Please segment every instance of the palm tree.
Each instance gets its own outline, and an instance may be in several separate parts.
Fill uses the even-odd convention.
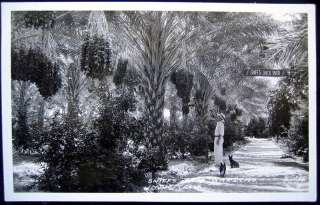
[[[286,133],[288,138],[288,147],[297,147],[302,150],[308,148],[308,133],[307,128],[304,133],[299,133],[297,127],[302,127],[305,122],[308,122],[308,21],[306,14],[298,14],[293,19],[288,26],[279,32],[276,37],[267,42],[267,54],[266,58],[267,62],[274,64],[282,69],[286,69],[289,71],[289,75],[284,78],[278,83],[279,88],[272,93],[268,104],[270,125],[273,132],[277,135],[281,134],[280,132]],[[299,141],[297,136],[301,136],[305,140]],[[307,153],[303,155],[307,158]],[[280,129],[278,125],[284,125],[280,127]]]
[[[266,38],[277,30],[276,24],[268,17],[261,14],[253,13],[235,13],[213,12],[207,13],[200,13],[197,19],[198,31],[197,39],[192,43],[188,44],[189,51],[188,56],[194,56],[188,59],[187,66],[194,68],[193,72],[201,73],[206,78],[208,83],[206,90],[210,91],[201,90],[204,92],[210,93],[207,98],[211,98],[218,94],[221,99],[219,92],[222,88],[226,90],[225,99],[229,105],[237,102],[241,105],[242,101],[236,101],[245,93],[239,92],[243,89],[247,87],[250,82],[254,82],[255,80],[242,74],[244,70],[263,65],[259,57]],[[202,113],[208,113],[205,109]],[[206,99],[203,103],[208,102]],[[206,82],[202,80],[201,82]]]
[[[200,13],[184,12],[180,13],[160,12],[130,12],[124,14],[122,24],[124,28],[124,32],[130,43],[131,55],[131,59],[139,71],[141,83],[144,89],[144,93],[146,112],[146,116],[149,118],[150,126],[146,133],[151,142],[150,147],[161,146],[162,118],[164,103],[165,84],[171,72],[177,69],[185,69],[189,71],[201,73],[206,79],[208,91],[205,98],[204,105],[208,103],[209,96],[219,87],[228,85],[233,81],[233,88],[245,77],[240,74],[242,70],[250,66],[243,57],[246,51],[248,56],[251,50],[263,43],[265,36],[273,32],[275,28],[273,22],[264,16],[255,14],[245,13]],[[202,106],[205,110],[207,106]],[[181,48],[185,53],[181,52]],[[199,66],[202,62],[203,66]]]
[[[273,60],[276,63],[281,64],[282,67],[287,68],[290,66],[306,66],[308,55],[308,32],[307,15],[301,14],[293,20],[292,24],[289,28],[285,28],[281,30],[275,38],[271,39],[267,42],[268,50],[268,54],[269,60]]]
[[[268,41],[267,44],[267,56],[266,58],[267,62],[275,64],[281,68],[289,70],[290,74],[285,80],[292,85],[297,96],[300,96],[304,99],[306,99],[308,95],[308,33],[307,14],[302,14],[297,16],[296,16],[292,23],[292,25],[288,28],[281,30],[275,38]]]
[[[195,84],[194,89],[195,87],[194,101],[195,111],[198,123],[202,128],[206,123],[209,116],[208,107],[209,109],[209,104],[214,92],[215,92],[209,82],[209,81],[204,74],[200,72],[196,72],[195,75]]]
[[[179,28],[179,23],[180,21],[174,13],[164,12],[132,12],[124,14],[123,18],[124,32],[130,43],[133,55],[131,59],[136,67],[140,75],[140,81],[143,88],[143,93],[145,105],[145,114],[148,120],[148,125],[145,132],[149,147],[159,151],[164,159],[164,149],[162,141],[163,125],[163,114],[165,90],[166,83],[170,76],[171,72],[177,69],[180,65],[181,54],[179,44],[176,42],[180,42],[188,37],[187,35],[180,35],[177,31]]]

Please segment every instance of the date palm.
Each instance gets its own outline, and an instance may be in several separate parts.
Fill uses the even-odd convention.
[[[308,91],[308,84],[307,86],[308,78],[308,33],[307,14],[302,14],[297,16],[296,16],[289,28],[284,29],[274,38],[267,42],[268,49],[267,52],[267,62],[276,64],[278,66],[283,69],[290,69],[290,76],[284,79],[293,87],[293,91],[304,100],[307,99]]]
[[[274,21],[268,17],[258,13],[239,13],[210,12],[206,13],[200,13],[196,21],[199,28],[199,34],[194,42],[188,45],[189,53],[193,57],[188,60],[187,64],[199,73],[206,77],[208,85],[204,87],[202,91],[210,92],[209,99],[218,94],[220,98],[219,90],[223,87],[226,91],[226,96],[224,97],[228,104],[233,104],[236,102],[243,106],[247,106],[241,99],[247,95],[243,92],[250,82],[255,83],[254,79],[243,75],[243,70],[257,67],[258,66],[264,66],[259,56],[265,41],[272,34],[277,31],[277,27]],[[205,109],[202,113],[208,113]],[[209,106],[201,106],[204,108]],[[210,102],[206,100],[208,104]],[[202,104],[206,102],[204,100]]]
[[[179,28],[179,23],[180,21],[174,13],[164,12],[132,12],[124,14],[123,19],[124,33],[129,41],[133,56],[130,56],[139,74],[141,84],[143,88],[143,93],[145,105],[145,116],[147,117],[148,125],[145,133],[149,147],[160,151],[161,155],[164,155],[164,149],[162,141],[163,125],[163,115],[165,91],[165,85],[172,71],[176,70],[180,65],[181,54],[180,49],[177,43],[189,36],[185,35],[180,35],[177,31]]]
[[[123,15],[122,24],[126,38],[129,40],[129,44],[131,51],[131,59],[139,72],[141,83],[144,89],[144,93],[146,113],[151,124],[146,134],[151,141],[152,147],[161,145],[161,137],[163,120],[162,119],[164,102],[165,84],[171,72],[177,69],[185,69],[193,73],[197,72],[206,78],[207,82],[204,100],[202,104],[207,104],[209,97],[218,87],[231,85],[235,88],[241,79],[242,81],[245,77],[241,75],[242,70],[249,67],[250,65],[243,56],[248,54],[256,47],[262,44],[266,36],[273,32],[275,27],[270,20],[266,17],[248,13],[200,13],[184,12],[180,13],[160,12],[130,12]],[[202,106],[205,110],[207,106]],[[204,109],[201,113],[206,113]],[[199,66],[202,62],[203,66]]]

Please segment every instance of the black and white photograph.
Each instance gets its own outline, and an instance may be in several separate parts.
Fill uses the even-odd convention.
[[[309,201],[316,200],[315,87],[315,8],[311,5],[287,6],[287,10],[279,5],[270,5],[270,11],[262,5],[197,4],[179,3],[172,4],[158,3],[141,4],[127,3],[55,3],[8,3],[2,6],[2,28],[6,27],[2,40],[2,78],[3,159],[6,200],[46,200],[45,195],[57,197],[49,200],[69,200],[68,195],[72,193],[72,200],[82,201],[86,195],[97,194],[95,200],[145,201],[170,200],[173,193],[183,201],[230,201],[230,194],[239,194],[232,200],[272,200],[273,193],[277,200],[294,201],[298,200]]]

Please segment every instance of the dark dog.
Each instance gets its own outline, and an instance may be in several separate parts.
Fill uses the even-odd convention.
[[[220,172],[220,177],[224,177],[226,172],[226,167],[225,163],[223,163],[221,162],[219,170]]]
[[[239,168],[239,163],[232,159],[232,155],[229,155],[229,159],[231,168]]]

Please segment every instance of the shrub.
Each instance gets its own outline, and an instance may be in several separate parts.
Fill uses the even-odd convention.
[[[29,128],[27,124],[27,117],[25,112],[18,112],[17,120],[16,122],[16,126],[13,126],[12,132],[13,138],[13,144],[16,149],[20,149],[24,150],[29,149],[32,144],[32,137]]]
[[[144,171],[137,167],[140,156],[136,148],[131,149],[127,145],[129,141],[135,142],[133,146],[138,144],[139,138],[136,134],[141,134],[141,125],[139,121],[129,116],[127,112],[128,108],[127,106],[123,106],[123,101],[127,101],[123,95],[122,98],[110,98],[107,104],[101,112],[101,115],[95,123],[95,131],[96,129],[94,144],[90,143],[92,148],[83,150],[82,155],[82,159],[79,165],[79,180],[81,191],[92,192],[130,192],[139,191],[145,183]],[[117,108],[115,113],[113,110]]]
[[[46,166],[44,174],[40,178],[40,190],[44,191],[59,192],[132,192],[141,191],[142,186],[146,183],[144,173],[145,169],[139,169],[138,165],[141,160],[141,155],[136,147],[131,148],[127,145],[130,140],[134,141],[134,145],[138,145],[142,141],[137,135],[141,134],[142,123],[128,115],[125,108],[121,105],[123,99],[115,98],[111,98],[100,113],[100,117],[95,122],[95,129],[90,133],[76,120],[65,120],[60,116],[56,115],[51,125],[51,130],[45,133],[46,143],[43,150],[43,154],[40,161],[45,162]],[[116,112],[112,111],[115,107],[119,107]]]
[[[209,148],[209,144],[212,143],[212,139],[210,135],[205,133],[193,133],[193,135],[190,141],[189,148],[190,154],[196,156],[207,155]]]
[[[50,126],[51,128],[50,130],[44,133],[45,143],[43,147],[42,154],[39,161],[46,163],[45,172],[40,178],[39,189],[44,191],[59,192],[65,192],[78,191],[80,190],[78,178],[78,165],[81,159],[79,152],[79,146],[78,141],[85,136],[86,133],[79,123],[78,124],[63,121],[62,117],[56,114]]]
[[[301,118],[297,117],[297,116],[292,118],[291,121],[291,126],[289,130],[288,131],[288,136],[286,142],[290,152],[291,152],[296,155],[301,156],[303,157],[304,161],[308,161],[309,157],[308,155],[309,149],[308,144],[309,146],[308,133],[308,114],[306,114]]]

